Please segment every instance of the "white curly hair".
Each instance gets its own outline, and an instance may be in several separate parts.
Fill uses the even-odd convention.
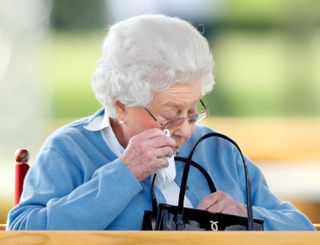
[[[96,70],[93,76],[93,87],[97,99],[106,109],[110,117],[115,118],[115,112],[114,104],[117,99],[127,106],[148,106],[152,100],[153,93],[167,89],[177,83],[185,83],[198,81],[202,81],[202,96],[211,91],[214,85],[214,80],[212,72],[214,61],[207,40],[189,23],[178,18],[161,15],[141,15],[117,23],[111,26],[104,41],[103,48],[103,57],[98,61]]]

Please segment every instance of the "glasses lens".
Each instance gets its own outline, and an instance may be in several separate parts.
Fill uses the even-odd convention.
[[[178,118],[176,119],[169,120],[164,124],[164,128],[173,128],[182,124],[187,118]]]
[[[205,118],[206,118],[207,114],[207,111],[203,111],[198,113],[197,113],[192,117],[194,117],[193,121],[196,122],[198,122]]]
[[[198,113],[193,114],[188,116],[189,117],[182,117],[166,121],[162,128],[172,128],[178,126],[179,126],[186,120],[188,120],[189,123],[194,123],[198,122],[203,119],[207,117],[208,113],[208,111],[205,105],[202,100],[200,100],[202,108],[203,109],[204,107],[204,110]]]
[[[178,126],[179,126],[186,120],[190,121],[188,122],[190,123],[194,123],[198,122],[203,119],[207,116],[207,111],[203,111],[199,113],[196,113],[187,117],[183,117],[175,119],[169,120],[164,124],[164,128],[172,128]]]

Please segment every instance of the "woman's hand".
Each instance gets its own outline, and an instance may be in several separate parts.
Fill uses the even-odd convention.
[[[139,181],[143,180],[150,175],[160,168],[167,167],[168,165],[167,157],[171,157],[174,153],[174,148],[176,144],[175,140],[173,138],[165,136],[164,132],[161,129],[155,128],[151,129],[148,129],[141,133],[134,136],[130,140],[124,152],[120,157],[120,158],[127,166],[132,173]]]
[[[232,197],[225,193],[220,191],[217,191],[205,197],[200,203],[197,208],[200,209],[215,213],[223,213],[236,215],[240,216],[247,217],[247,212],[245,207],[240,203],[234,200]]]

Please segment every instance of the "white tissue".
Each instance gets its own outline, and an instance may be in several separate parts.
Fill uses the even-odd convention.
[[[167,158],[169,164],[168,167],[162,168],[157,170],[156,173],[155,185],[158,187],[162,187],[162,188],[173,182],[176,176],[176,170],[175,165],[174,156]],[[166,136],[170,137],[170,132],[167,128],[164,132]]]

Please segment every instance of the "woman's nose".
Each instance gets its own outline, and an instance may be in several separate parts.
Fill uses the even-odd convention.
[[[176,128],[175,133],[175,135],[179,136],[185,139],[189,139],[191,136],[193,131],[194,125],[195,124],[191,124],[187,121],[189,120],[184,120],[184,122]]]

